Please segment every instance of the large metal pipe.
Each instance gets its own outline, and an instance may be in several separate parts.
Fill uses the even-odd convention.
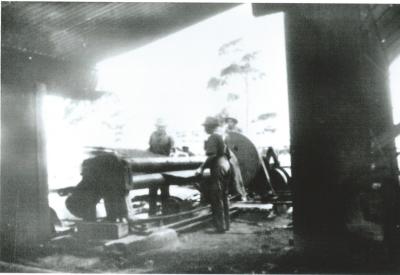
[[[154,187],[166,184],[171,185],[186,185],[198,182],[209,177],[210,173],[208,169],[206,169],[202,177],[195,176],[195,170],[176,171],[172,172],[162,173],[145,174],[141,175],[134,175],[133,174],[131,184],[126,188],[130,190],[149,188]]]
[[[129,190],[133,190],[142,189],[161,186],[166,184],[171,185],[186,185],[195,183],[205,179],[209,178],[210,174],[209,169],[206,169],[202,177],[195,176],[195,170],[175,171],[171,172],[159,173],[132,175],[132,179],[130,184],[125,187]],[[57,189],[53,189],[49,191],[52,192],[64,193],[66,194],[71,192],[75,187],[71,186],[65,188]]]
[[[170,171],[177,171],[193,169],[197,168],[207,159],[203,156],[197,156],[195,157],[165,157],[143,158],[124,158],[130,165],[132,172],[155,173]]]

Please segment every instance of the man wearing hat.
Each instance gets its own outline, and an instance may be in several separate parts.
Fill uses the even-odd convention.
[[[242,133],[242,131],[238,126],[237,128],[238,120],[236,118],[230,117],[226,117],[225,120],[225,122],[227,125],[226,131],[227,133],[232,132]]]
[[[158,119],[156,122],[155,127],[156,125],[156,131],[155,131],[151,134],[149,143],[150,147],[149,150],[154,153],[169,156],[173,147],[174,147],[174,141],[172,137],[168,135],[167,136],[166,128],[166,124],[162,119]]]
[[[246,191],[243,182],[243,180],[240,168],[238,159],[237,158],[233,152],[230,152],[230,156],[231,156],[230,160],[233,180],[232,181],[232,185],[231,183],[229,193],[238,199],[244,201],[248,200],[247,199]],[[224,120],[227,126],[225,130],[226,135],[229,137],[229,133],[242,133],[242,131],[238,126],[237,128],[238,121],[236,118],[227,116]]]
[[[231,180],[231,174],[229,161],[229,153],[221,135],[216,133],[219,126],[219,122],[217,118],[213,117],[207,117],[203,125],[206,132],[209,136],[204,146],[207,157],[206,161],[200,166],[197,172],[199,175],[203,175],[204,169],[209,168],[211,173],[210,181],[208,184],[208,195],[211,205],[214,222],[218,233],[223,233],[227,230],[229,230],[229,215],[228,192],[228,187]]]
[[[156,130],[151,134],[149,142],[150,147],[149,150],[153,153],[166,156],[170,156],[172,152],[174,145],[174,141],[172,137],[167,134],[166,129],[166,122],[160,118],[155,122]],[[149,210],[149,215],[153,215],[156,214],[156,200],[150,201]],[[150,187],[149,190],[149,197],[157,197],[159,187]],[[160,187],[162,196],[169,196],[169,190],[167,186]]]

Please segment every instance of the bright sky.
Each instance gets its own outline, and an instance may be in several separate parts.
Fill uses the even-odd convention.
[[[400,123],[400,70],[400,57],[397,57],[392,63],[389,69],[390,77],[390,87],[392,103],[393,111],[393,118],[394,124],[396,124]]]
[[[394,60],[390,66],[389,71],[391,98],[392,105],[393,119],[394,124],[396,124],[400,123],[400,69],[400,56]],[[399,135],[396,139],[396,147],[400,149],[400,137]]]
[[[163,117],[169,124],[169,130],[202,130],[200,124],[207,115],[214,115],[220,111],[226,94],[215,92],[214,95],[206,89],[208,80],[213,76],[217,76],[227,61],[222,57],[218,56],[218,50],[223,44],[239,38],[243,38],[243,48],[251,50],[261,50],[258,66],[266,73],[266,79],[255,85],[262,85],[260,93],[260,87],[252,87],[253,94],[250,99],[251,113],[254,117],[265,111],[270,112],[274,111],[282,113],[282,124],[288,127],[287,104],[285,50],[283,27],[283,14],[277,14],[258,18],[252,17],[250,4],[244,4],[141,48],[104,61],[98,64],[99,80],[99,89],[111,91],[118,94],[124,105],[123,109],[129,110],[131,117],[131,136],[135,136],[137,146],[147,145],[149,131],[153,130],[153,124],[157,117]],[[243,105],[231,110],[232,116],[237,116],[245,110]],[[238,83],[238,87],[231,87],[235,89],[243,89],[243,83]],[[138,136],[138,126],[144,134],[142,138]],[[284,139],[288,140],[288,132]],[[270,96],[275,93],[280,96]]]

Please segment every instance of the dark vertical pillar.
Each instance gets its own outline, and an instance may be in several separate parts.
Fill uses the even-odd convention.
[[[169,185],[167,184],[160,186],[160,191],[162,214],[165,215],[170,214],[169,204],[168,204],[170,196],[169,187]]]
[[[368,100],[370,116],[371,135],[375,144],[379,140],[379,136],[391,135],[391,141],[387,144],[381,145],[380,150],[373,152],[373,161],[374,165],[373,174],[373,181],[382,183],[382,188],[378,191],[383,201],[382,209],[377,209],[382,212],[382,221],[385,243],[392,255],[400,249],[400,237],[398,228],[396,228],[400,220],[400,203],[398,170],[395,144],[394,142],[393,130],[393,123],[392,106],[390,101],[389,84],[389,68],[388,55],[383,46],[385,42],[378,31],[376,23],[368,8],[363,6],[363,14],[365,18],[361,30],[365,45],[362,58],[363,62],[363,89],[368,92]]]
[[[158,189],[160,188],[156,187],[152,186],[153,187],[149,187],[149,215],[152,216],[156,214],[157,212],[157,205]]]
[[[2,57],[2,71],[7,69],[7,74],[2,74],[1,99],[1,175],[0,198],[0,230],[1,234],[0,245],[0,259],[8,261],[15,261],[17,257],[25,254],[32,253],[31,248],[50,236],[50,221],[49,216],[47,178],[45,151],[44,131],[41,116],[41,108],[42,88],[36,85],[30,74],[25,75],[23,70],[10,72],[13,68],[6,66],[6,60]]]
[[[376,77],[376,71],[369,66],[365,56],[366,52],[380,50],[369,43],[363,30],[361,5],[300,5],[293,9],[289,9],[285,16],[287,51],[291,136],[292,172],[294,180],[294,220],[295,238],[298,248],[308,248],[317,252],[324,248],[331,251],[336,247],[340,251],[347,243],[348,229],[347,225],[351,202],[360,190],[370,187],[372,175],[370,167],[373,160],[370,150],[373,129],[386,130],[390,124],[387,94],[386,78]],[[388,174],[391,179],[390,185],[394,186],[393,169]]]
[[[91,68],[71,64],[54,58],[2,46],[1,55],[1,173],[0,198],[0,258],[4,260],[15,260],[18,255],[28,253],[32,254],[31,248],[50,237],[50,216],[49,212],[44,128],[42,118],[41,102],[44,94],[48,88],[52,93],[79,99],[94,99],[92,92],[97,82],[93,81]],[[15,26],[14,21],[2,20],[2,34],[12,30]],[[47,37],[42,37],[44,42]]]

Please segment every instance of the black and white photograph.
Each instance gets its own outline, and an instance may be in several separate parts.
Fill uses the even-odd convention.
[[[400,273],[400,55],[400,5],[393,3],[368,3],[339,1],[335,3],[223,2],[1,1],[1,90],[0,273],[210,274],[305,274]]]

